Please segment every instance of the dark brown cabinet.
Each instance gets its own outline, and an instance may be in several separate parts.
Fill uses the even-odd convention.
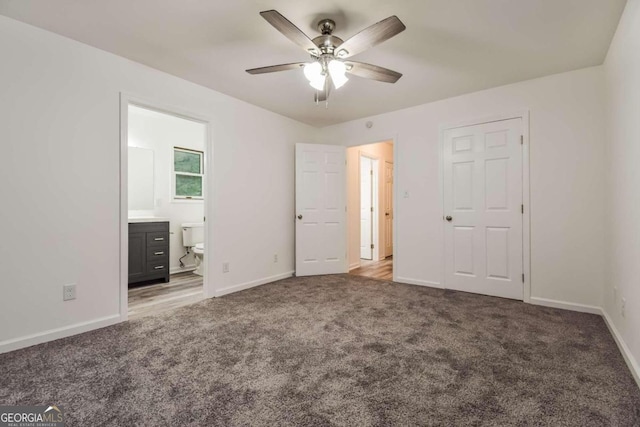
[[[129,223],[129,230],[128,281],[129,285],[143,281],[163,279],[165,282],[169,282],[169,222],[146,222],[142,223]]]

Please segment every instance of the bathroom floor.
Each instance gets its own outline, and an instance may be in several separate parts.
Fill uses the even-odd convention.
[[[158,283],[130,288],[128,292],[128,313],[129,319],[133,319],[152,314],[195,303],[204,299],[203,286],[203,277],[190,272],[171,275],[169,283]]]

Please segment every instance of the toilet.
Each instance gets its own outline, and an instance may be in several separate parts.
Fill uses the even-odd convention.
[[[204,265],[203,261],[204,253],[204,223],[183,223],[182,226],[183,244],[187,249],[191,248],[193,251],[195,259],[196,267],[194,274],[202,276],[204,275]]]

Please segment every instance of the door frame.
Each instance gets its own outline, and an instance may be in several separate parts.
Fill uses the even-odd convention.
[[[531,264],[530,201],[530,114],[529,110],[520,110],[510,113],[497,114],[440,125],[439,130],[439,179],[440,201],[440,215],[442,219],[441,235],[442,243],[442,257],[441,282],[443,288],[447,288],[444,258],[446,241],[445,236],[444,179],[444,139],[445,131],[452,129],[520,118],[522,122],[523,147],[522,156],[522,193],[524,209],[522,227],[522,245],[524,281],[523,286],[523,301],[531,304]]]
[[[394,187],[395,183],[395,176],[393,175],[395,170],[395,156],[394,158],[394,162],[389,162],[385,160],[383,168],[386,169],[386,164],[391,164],[392,176],[393,181],[392,186],[392,195],[391,199],[392,209],[392,221],[391,225],[392,239],[391,246],[392,244],[392,251],[391,255],[387,255],[385,246],[382,259],[385,259],[390,256],[394,256],[395,248],[395,243],[394,245],[395,237],[394,225],[395,211],[395,202],[394,204],[395,191]],[[383,190],[384,195],[382,204],[387,200],[386,190]],[[386,175],[383,174],[383,179],[386,179]],[[385,244],[387,243],[385,239]]]
[[[212,118],[206,115],[192,112],[179,107],[165,104],[157,101],[123,92],[120,92],[120,237],[120,277],[119,284],[120,300],[119,305],[120,321],[128,321],[128,106],[132,105],[180,118],[201,123],[206,126],[204,165],[205,184],[203,189],[204,201],[204,228],[206,248],[203,259],[204,268],[203,283],[203,290],[205,298],[212,298],[215,294],[212,281],[208,269],[213,252],[214,242],[209,241],[210,232],[212,228],[206,218],[213,215],[210,209],[213,199],[213,178],[212,173],[213,143]]]
[[[361,168],[361,158],[365,157],[369,159],[377,166],[374,171],[373,163],[372,164],[372,169],[374,172],[372,176],[372,204],[373,208],[371,225],[372,229],[371,238],[374,248],[372,251],[372,257],[371,261],[375,262],[380,261],[380,250],[379,215],[380,210],[379,189],[379,179],[380,157],[370,154],[365,150],[359,150],[358,167],[358,174],[359,178],[358,193],[360,209],[361,210],[362,195]],[[360,244],[361,242],[362,236],[360,232]]]
[[[394,231],[393,238],[394,254],[392,258],[392,281],[397,283],[397,272],[396,263],[400,256],[398,249],[397,238],[398,238],[397,217],[395,214],[398,210],[398,181],[396,178],[398,175],[398,151],[398,134],[393,135],[385,138],[380,138],[367,142],[359,143],[351,145],[349,144],[345,145],[345,149],[354,148],[358,148],[361,152],[363,147],[368,145],[385,142],[391,142],[393,149],[393,172],[394,176],[393,189],[393,196],[392,201],[394,212],[394,216],[392,220],[392,226]],[[346,238],[348,243],[348,231]],[[349,269],[349,262],[347,262],[348,267]],[[349,252],[347,257],[349,257]]]

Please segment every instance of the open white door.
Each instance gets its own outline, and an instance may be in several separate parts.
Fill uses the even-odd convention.
[[[385,224],[384,228],[385,236],[385,249],[384,256],[389,257],[393,255],[393,163],[385,162],[384,189],[384,198]]]
[[[345,273],[349,270],[346,255],[346,149],[340,146],[312,144],[296,144],[296,221],[296,276],[302,276]]]
[[[522,125],[520,118],[445,130],[443,147],[444,175],[445,253],[445,288],[523,300],[523,288],[522,149],[521,143]]]
[[[373,260],[373,170],[372,159],[364,156],[360,156],[360,210],[361,226],[360,259]]]

